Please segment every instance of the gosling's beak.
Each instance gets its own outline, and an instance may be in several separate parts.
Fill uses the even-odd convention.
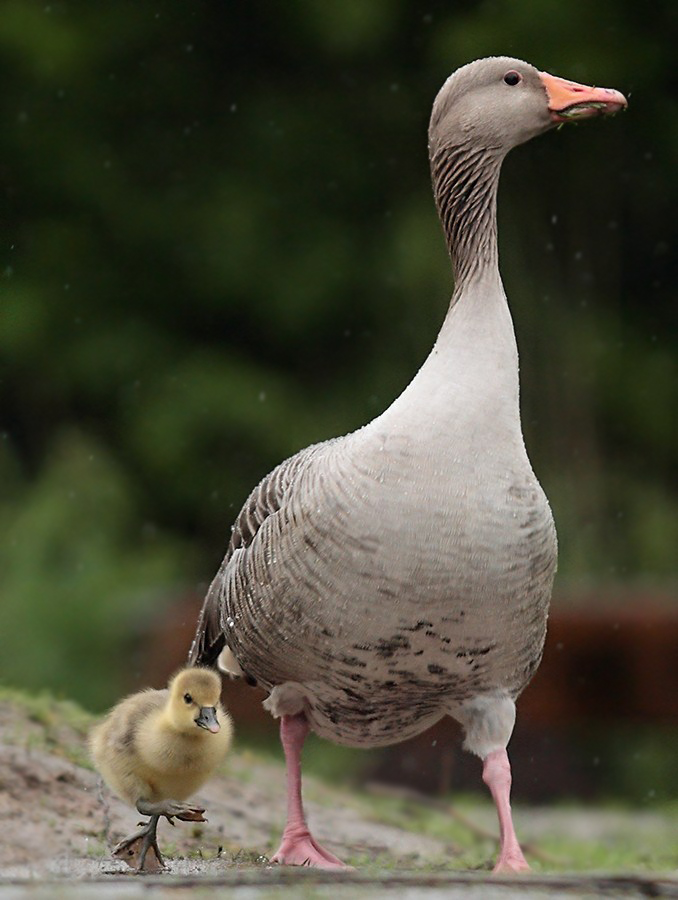
[[[198,716],[195,721],[198,726],[204,728],[212,733],[216,733],[221,729],[216,714],[216,707],[202,707]]]
[[[603,115],[612,115],[629,106],[626,99],[618,90],[587,86],[552,75],[545,72],[539,72],[540,78],[547,92],[548,98],[548,107],[552,120],[557,123]]]

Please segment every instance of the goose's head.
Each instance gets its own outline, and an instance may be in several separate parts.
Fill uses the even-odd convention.
[[[447,145],[472,144],[505,152],[560,123],[615,113],[628,105],[625,97],[617,90],[586,86],[541,72],[527,62],[508,57],[493,57],[477,60],[461,67],[448,78],[438,94],[434,103],[429,132],[431,156],[439,148]]]
[[[221,679],[213,670],[195,667],[182,670],[171,679],[168,686],[169,694],[166,711],[168,718],[177,730],[187,733],[195,733],[196,729],[203,729],[214,734],[220,730],[220,724],[217,717],[221,688]]]

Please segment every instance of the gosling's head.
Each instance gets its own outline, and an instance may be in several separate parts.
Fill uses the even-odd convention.
[[[191,732],[198,728],[213,733],[220,731],[220,724],[217,717],[221,687],[221,678],[211,669],[194,667],[181,670],[168,683],[169,694],[167,713],[174,727],[183,732]]]

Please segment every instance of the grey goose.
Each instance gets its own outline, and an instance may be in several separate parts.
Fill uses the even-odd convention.
[[[343,864],[313,838],[306,821],[301,794],[301,750],[309,729],[330,740],[358,748],[393,744],[417,734],[448,714],[465,729],[465,748],[482,758],[483,776],[497,806],[501,847],[494,871],[520,871],[528,868],[514,831],[510,807],[511,772],[506,749],[515,722],[515,701],[540,663],[557,556],[556,535],[549,504],[530,465],[521,432],[517,346],[498,266],[496,200],[501,165],[507,151],[562,122],[615,113],[627,105],[616,90],[588,87],[544,73],[517,58],[495,57],[473,61],[451,74],[435,99],[429,129],[429,150],[434,196],[452,260],[454,288],[448,312],[432,351],[407,388],[382,414],[355,432],[304,449],[275,468],[251,493],[234,525],[226,556],[207,593],[188,662],[215,666],[263,686],[269,693],[264,705],[280,722],[287,768],[288,820],[274,862],[335,868]]]

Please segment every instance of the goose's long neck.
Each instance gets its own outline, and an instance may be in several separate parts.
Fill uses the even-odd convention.
[[[458,298],[468,283],[476,279],[498,275],[497,227],[496,222],[497,192],[501,165],[504,154],[497,148],[479,146],[462,142],[454,145],[442,145],[431,154],[431,170],[435,200],[446,238],[453,266],[455,285],[453,301]]]
[[[483,445],[521,446],[518,403],[518,357],[513,327],[498,268],[496,212],[499,175],[504,153],[498,148],[486,149],[460,144],[436,148],[431,155],[434,194],[453,263],[455,286],[450,306],[434,347],[420,370],[404,392],[374,424],[376,428],[401,428],[404,421],[415,434],[426,435],[427,447],[441,441],[448,448],[462,437],[467,447],[476,440]]]
[[[431,155],[434,194],[453,263],[455,286],[450,306],[433,349],[417,374],[405,390],[383,414],[371,423],[371,430],[380,435],[392,430],[415,435],[429,454],[449,454],[451,447],[462,444],[466,453],[481,452],[478,448],[503,447],[506,452],[523,452],[518,403],[518,357],[512,321],[500,277],[498,263],[496,211],[499,175],[504,153],[498,148],[486,149],[460,144],[437,148]]]

